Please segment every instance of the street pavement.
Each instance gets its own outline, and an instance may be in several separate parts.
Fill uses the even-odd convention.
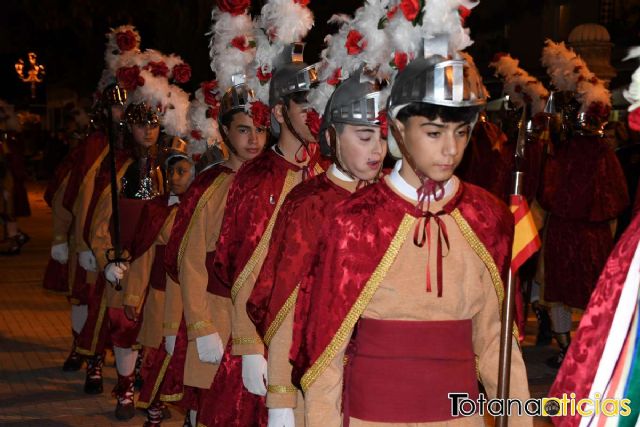
[[[24,248],[20,255],[12,257],[0,257],[0,426],[33,427],[143,426],[145,414],[138,410],[135,418],[127,422],[117,421],[113,415],[115,400],[109,393],[115,384],[115,370],[112,357],[108,357],[105,372],[104,394],[96,396],[83,394],[84,370],[76,372],[63,372],[61,368],[70,348],[71,340],[70,311],[65,296],[42,290],[41,281],[49,253],[51,237],[51,212],[42,198],[43,184],[30,184],[29,193],[33,216],[19,220],[19,227],[31,236],[31,240]],[[533,342],[535,331],[535,319],[530,315],[527,326],[529,334],[523,346],[532,396],[537,397],[545,396],[556,372],[546,367],[544,360],[556,350],[551,347],[534,347]],[[173,408],[172,418],[162,423],[167,427],[182,426],[184,415]],[[535,419],[536,426],[550,425],[548,419]]]

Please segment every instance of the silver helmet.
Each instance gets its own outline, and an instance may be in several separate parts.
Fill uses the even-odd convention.
[[[390,119],[393,120],[401,109],[412,103],[424,103],[449,107],[467,107],[482,106],[486,104],[487,94],[478,72],[466,61],[454,55],[452,60],[440,55],[433,55],[427,58],[420,57],[408,64],[404,70],[400,72],[393,83],[387,109]],[[390,131],[388,137],[389,150],[392,155],[397,158],[403,157],[393,135]]]
[[[318,77],[317,65],[308,65],[303,62],[304,43],[292,43],[274,60],[273,65],[274,72],[270,82],[269,91],[269,106],[272,108],[282,101],[284,97],[300,92],[307,92],[319,82]],[[277,137],[280,133],[280,127],[277,121],[272,116],[271,125],[271,130],[273,135]]]
[[[251,101],[255,98],[253,90],[245,83],[246,78],[244,74],[237,74],[232,77],[233,86],[226,90],[222,97],[219,111],[218,120],[225,116],[230,112],[247,111],[250,105]]]
[[[380,111],[384,108],[381,104],[381,94],[379,85],[372,79],[365,75],[361,69],[339,85],[330,97],[325,109],[319,139],[321,152],[325,156],[330,156],[332,152],[331,142],[326,139],[325,131],[332,125],[337,123],[370,126],[380,126]]]

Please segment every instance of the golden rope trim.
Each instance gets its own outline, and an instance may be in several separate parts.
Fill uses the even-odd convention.
[[[297,394],[298,390],[295,386],[289,385],[269,385],[267,389],[268,393],[279,394]]]
[[[197,330],[202,329],[208,326],[213,326],[212,322],[206,320],[202,320],[195,323],[191,324],[187,326],[187,331],[191,332]]]
[[[268,249],[269,243],[278,213],[287,195],[297,183],[298,179],[298,174],[290,169],[287,173],[283,187],[279,198],[273,213],[263,234],[256,248],[245,266],[234,283],[231,292],[231,298],[234,303],[239,292],[245,284],[250,275],[254,270]]]
[[[263,341],[259,338],[261,337],[238,337],[232,339],[232,344],[235,345],[239,345],[258,344],[263,344]]]
[[[314,166],[314,170],[316,174],[320,174],[324,172],[325,172],[321,165],[317,163]]]
[[[161,369],[159,372],[150,397],[149,402],[143,402],[139,400],[136,406],[145,409],[150,405],[150,402],[153,402],[165,377],[172,355],[167,354],[164,359]]]
[[[167,322],[163,323],[163,329],[167,329],[174,330],[179,328],[180,324],[180,322]]]
[[[184,393],[178,393],[170,395],[160,394],[160,395],[159,399],[164,402],[176,402],[182,400],[184,396]]]
[[[192,228],[197,218],[199,217],[205,206],[220,186],[227,176],[227,173],[220,173],[207,189],[199,200],[195,208],[187,229],[181,241],[177,257],[177,265],[179,269],[182,262]]]
[[[265,334],[264,339],[265,344],[269,345],[275,334],[279,329],[287,316],[295,305],[299,289],[299,285],[297,285],[295,289],[287,299],[267,330]]]
[[[361,293],[343,321],[340,327],[325,350],[310,368],[305,373],[301,380],[302,390],[306,392],[316,379],[325,371],[340,349],[350,337],[353,329],[356,323],[373,297],[379,286],[393,264],[402,246],[407,238],[409,232],[416,220],[412,215],[405,214],[390,244],[380,262],[367,282]]]
[[[502,308],[504,297],[504,284],[494,260],[484,245],[477,236],[471,227],[462,215],[460,211],[456,208],[451,214],[461,231],[465,239],[487,268],[489,272],[498,298],[499,314],[502,315]],[[519,333],[515,324],[514,323],[513,334],[519,344]]]

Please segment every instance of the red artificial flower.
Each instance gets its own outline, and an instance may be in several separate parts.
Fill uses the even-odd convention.
[[[470,16],[471,12],[471,10],[463,6],[459,6],[458,10],[460,17],[461,23],[464,27],[467,18]]]
[[[218,82],[215,80],[208,81],[202,82],[200,86],[204,96],[205,103],[210,106],[217,105],[218,101],[216,96],[216,92],[218,87]]]
[[[130,91],[134,91],[138,86],[142,86],[145,82],[143,77],[140,74],[140,69],[137,65],[129,67],[123,67],[119,68],[116,72],[116,78],[118,82],[125,90]]]
[[[272,77],[272,72],[264,73],[263,74],[262,67],[259,67],[257,71],[256,76],[261,84],[265,84],[269,82],[269,81]]]
[[[388,10],[387,14],[387,18],[390,20],[394,17],[397,12],[399,8],[400,7],[396,5]]]
[[[336,86],[340,83],[341,79],[341,68],[337,68],[334,72],[332,76],[327,81],[328,85]]]
[[[596,85],[598,82],[598,78],[595,76],[593,76],[589,81],[591,84]]]
[[[518,84],[514,87],[514,91],[517,93],[521,93],[522,91],[522,86]]]
[[[345,46],[349,55],[355,55],[361,53],[365,49],[367,44],[362,34],[356,30],[351,30],[348,34]]]
[[[306,7],[310,2],[310,0],[294,0],[294,3],[299,4]]]
[[[173,76],[173,80],[178,83],[185,83],[189,81],[191,77],[191,68],[188,64],[184,63],[179,63],[181,64],[176,64],[173,68],[172,72]]]
[[[271,113],[269,107],[263,103],[259,101],[255,101],[251,103],[250,114],[256,127],[266,128],[270,128],[270,119]]]
[[[150,71],[153,76],[161,76],[165,77],[169,74],[169,69],[165,62],[161,61],[156,62],[150,61],[143,69]]]
[[[220,103],[219,102],[216,104],[211,106],[207,111],[207,118],[210,118],[216,120],[219,114],[220,107]]]
[[[605,119],[609,117],[610,111],[610,106],[598,101],[599,102],[594,102],[589,105],[587,112],[587,116],[591,116],[600,119]]]
[[[130,30],[128,30],[121,32],[116,33],[116,43],[121,52],[125,52],[131,50],[135,48],[137,44],[136,36],[134,32]]]
[[[508,55],[508,53],[502,52],[496,52],[498,53],[494,54],[492,61],[492,63],[496,63],[497,62],[502,58]]]
[[[224,12],[227,12],[235,16],[239,15],[244,14],[250,5],[250,0],[216,0],[217,5],[220,10]]]
[[[394,64],[396,68],[400,71],[401,71],[405,68],[408,63],[408,54],[404,52],[396,52],[394,56]]]
[[[309,130],[313,136],[315,140],[319,140],[319,134],[322,121],[320,116],[317,111],[313,109],[308,109],[306,117],[306,124]]]
[[[243,35],[235,37],[231,42],[231,45],[237,49],[244,52],[250,48],[247,38]]]
[[[629,113],[628,118],[628,123],[631,130],[638,132],[640,132],[640,108],[635,109]]]
[[[523,96],[523,98],[525,102],[525,103],[530,104],[531,104],[532,100],[531,96],[529,94],[525,93]]]
[[[380,124],[380,126],[381,136],[385,139],[389,138],[388,137],[388,120],[387,111],[385,110],[381,110],[377,118]]]
[[[399,6],[407,20],[413,22],[419,13],[420,11],[420,5],[418,0],[401,0]]]
[[[573,70],[574,73],[580,73],[580,72],[583,67],[580,65],[576,66],[575,66]]]
[[[194,139],[198,140],[202,140],[202,133],[198,130],[192,130],[191,133],[191,137]]]

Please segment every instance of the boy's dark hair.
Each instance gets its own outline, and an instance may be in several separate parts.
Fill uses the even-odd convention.
[[[431,120],[435,120],[439,117],[444,123],[453,122],[472,123],[482,108],[477,106],[465,107],[451,107],[425,103],[420,103],[414,102],[401,109],[397,114],[396,118],[403,123],[406,123],[411,116],[421,116]]]
[[[185,159],[184,157],[177,156],[173,156],[175,157],[171,157],[167,163],[167,168],[171,168],[171,167],[175,166],[175,164],[182,160],[186,160]]]
[[[309,92],[305,91],[301,91],[299,92],[295,92],[290,94],[283,97],[283,101],[287,107],[288,108],[290,108],[290,101],[295,103],[298,104],[304,104],[308,102],[307,99]]]
[[[220,123],[228,128],[229,128],[235,114],[243,112],[245,112],[241,110],[231,110],[226,113],[222,116],[220,118]]]

